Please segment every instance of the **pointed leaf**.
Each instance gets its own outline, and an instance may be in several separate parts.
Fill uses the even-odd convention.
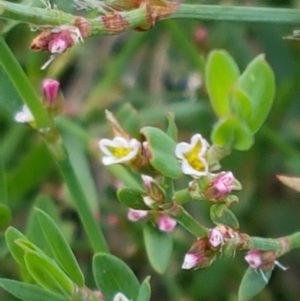
[[[271,278],[272,270],[264,271],[266,270],[260,270],[256,271],[253,269],[249,267],[246,272],[243,278],[239,289],[238,298],[239,301],[247,301],[249,300],[258,294],[258,293],[269,283],[265,281]],[[264,276],[262,274],[263,272]]]
[[[79,286],[84,286],[84,278],[79,266],[73,253],[69,245],[64,237],[62,233],[54,221],[46,214],[42,211],[36,208],[34,213],[37,215],[40,226],[54,257],[57,262],[64,270],[73,281]]]
[[[217,145],[223,147],[230,148],[234,148],[238,150],[248,150],[252,146],[253,142],[253,135],[247,125],[243,123],[235,116],[232,116],[225,119],[219,121],[215,126],[212,133],[212,141]]]
[[[39,286],[26,283],[19,282],[14,280],[0,278],[0,286],[7,291],[12,295],[21,300],[26,301],[66,301],[66,298],[60,295],[47,291],[40,287]]]
[[[250,119],[249,117],[248,123],[252,133],[255,133],[261,126],[265,120],[272,106],[273,101],[275,93],[275,78],[274,73],[266,61],[264,55],[259,55],[248,65],[246,69],[238,80],[237,87],[243,91],[247,96],[250,101],[252,109]]]
[[[117,193],[118,200],[123,204],[129,208],[135,209],[138,210],[149,210],[149,207],[144,203],[142,195],[146,193],[145,192],[141,190],[128,187],[124,187],[124,188],[119,189]]]
[[[212,221],[216,224],[223,224],[228,226],[234,229],[238,229],[239,227],[239,223],[233,212],[228,209],[226,204],[214,204],[210,209],[210,217]]]
[[[212,106],[216,114],[220,117],[225,117],[231,112],[230,108],[229,99],[229,95],[239,77],[240,73],[237,65],[231,56],[225,51],[218,50],[216,51],[212,51],[208,57],[205,69],[205,77],[206,85]]]
[[[27,252],[25,255],[25,261],[27,269],[35,281],[41,286],[50,291],[61,294],[67,295],[71,295],[74,290],[74,286],[72,282],[66,275],[57,265],[56,263],[45,255],[42,255],[36,252]]]
[[[141,132],[145,137],[149,144],[149,148],[151,153],[151,157],[150,161],[153,167],[166,176],[174,179],[179,178],[182,174],[181,168],[179,163],[175,156],[175,150],[176,144],[174,140],[161,130],[157,128],[151,127],[145,127],[141,129]]]
[[[176,142],[177,142],[178,130],[175,121],[175,117],[174,113],[170,112],[167,113],[168,123],[168,127],[167,132],[168,136],[174,140]]]
[[[150,262],[153,268],[159,273],[163,274],[166,270],[169,264],[171,257],[173,249],[173,241],[172,237],[170,233],[162,232],[150,224],[145,224],[144,229],[144,238],[147,255]]]
[[[4,204],[0,204],[0,229],[2,230],[6,228],[9,224],[11,220],[11,212],[9,208],[9,207]]]
[[[93,261],[93,272],[95,281],[98,288],[102,293],[106,300],[112,300],[116,293],[120,292],[126,296],[130,300],[136,300],[139,292],[140,285],[136,277],[129,267],[122,261],[116,257],[112,255],[104,253],[99,253],[94,256]]]
[[[141,285],[138,296],[137,301],[150,301],[151,295],[150,277],[147,277],[143,282]]]

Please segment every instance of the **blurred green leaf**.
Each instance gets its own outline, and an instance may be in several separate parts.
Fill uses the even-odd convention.
[[[178,130],[175,121],[175,117],[174,113],[170,112],[168,112],[167,115],[168,121],[168,125],[167,132],[168,136],[172,138],[175,142],[177,142]]]
[[[64,237],[62,233],[54,221],[46,214],[42,211],[36,208],[34,213],[37,215],[40,226],[45,237],[51,249],[55,259],[57,262],[64,270],[73,281],[79,286],[84,286],[84,277],[82,273],[74,255],[68,243]]]
[[[142,127],[141,132],[145,137],[149,144],[148,145],[151,153],[151,157],[150,161],[154,168],[166,176],[174,179],[179,178],[182,174],[181,168],[179,163],[175,156],[175,150],[176,144],[174,140],[161,130],[157,128],[151,127]]]
[[[272,106],[275,93],[275,78],[274,73],[266,61],[264,55],[259,55],[249,64],[239,79],[237,83],[237,87],[243,91],[250,101],[252,109],[250,117],[248,121],[249,127],[254,134],[261,126],[269,113]]]
[[[32,284],[24,283],[9,279],[6,279],[0,278],[0,286],[14,296],[19,299],[25,301],[66,301],[65,297],[62,296],[45,290],[42,288]]]
[[[27,269],[35,281],[40,285],[46,289],[53,292],[69,296],[74,292],[74,286],[72,282],[66,275],[58,266],[54,261],[49,258],[44,254],[41,254],[37,252],[32,251],[30,252],[26,252],[25,257],[25,261]]]
[[[151,297],[151,290],[150,281],[150,277],[147,277],[142,283],[140,288],[138,296],[137,301],[149,301]]]
[[[250,118],[252,109],[250,101],[245,93],[239,89],[235,87],[236,88],[233,88],[229,96],[229,100],[232,113],[237,116],[240,120],[247,120]]]
[[[210,53],[208,57],[205,69],[205,77],[206,85],[211,103],[214,110],[218,117],[225,117],[231,112],[230,107],[229,100],[229,96],[237,81],[239,77],[240,73],[237,65],[233,59],[226,51],[220,50],[215,50]]]
[[[138,210],[149,210],[149,207],[144,203],[142,195],[146,193],[145,192],[138,189],[136,189],[129,187],[124,187],[120,189],[119,189],[117,193],[118,200],[127,207],[130,208]]]
[[[171,257],[173,249],[173,241],[172,237],[169,233],[163,232],[159,230],[155,227],[148,223],[144,225],[144,238],[146,250],[149,261],[154,269],[159,273],[163,274],[166,270],[169,264]]]
[[[120,292],[126,296],[130,300],[136,300],[139,292],[140,285],[136,277],[129,267],[122,261],[116,257],[112,255],[103,253],[99,253],[94,256],[93,261],[93,272],[95,281],[98,288],[102,293],[106,300],[112,300],[115,295]]]
[[[215,126],[212,133],[212,140],[216,145],[221,146],[227,148],[233,148],[239,150],[248,150],[252,146],[253,142],[253,135],[247,125],[240,121],[236,116],[232,116],[225,119],[220,120]]]
[[[0,229],[2,230],[6,228],[9,224],[11,220],[12,216],[11,217],[11,212],[9,207],[3,204],[0,204]]]
[[[247,301],[249,300],[258,294],[258,293],[269,283],[265,281],[271,278],[272,270],[264,271],[266,270],[259,270],[257,271],[249,267],[243,277],[241,284],[239,288],[238,299],[240,301]],[[263,272],[264,276],[261,274]]]
[[[216,224],[223,224],[228,226],[234,229],[238,229],[239,227],[239,223],[236,217],[233,213],[233,212],[228,209],[226,204],[215,204],[211,206],[210,211],[210,217],[212,221]]]

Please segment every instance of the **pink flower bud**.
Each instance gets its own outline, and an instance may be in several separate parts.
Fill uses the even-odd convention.
[[[42,86],[43,90],[43,94],[45,98],[45,100],[51,103],[57,99],[58,97],[60,87],[60,83],[58,81],[51,79],[45,79],[43,82]]]
[[[177,222],[173,219],[166,215],[162,215],[164,214],[160,215],[157,222],[159,230],[163,231],[164,232],[171,232],[175,229]]]
[[[224,239],[222,233],[217,229],[211,229],[209,232],[208,239],[209,237],[209,242],[212,247],[217,247],[221,246],[224,242]]]
[[[221,200],[227,197],[234,188],[235,179],[232,173],[233,172],[222,172],[218,174],[217,174],[210,184],[208,188],[205,192],[204,194],[206,198],[211,199]]]
[[[262,256],[262,252],[258,250],[254,249],[252,250],[250,250],[245,257],[245,259],[248,263],[249,265],[252,269],[256,269],[260,268],[263,264]]]
[[[148,211],[144,210],[140,210],[132,209],[130,208],[128,212],[127,216],[129,220],[135,222],[143,218],[148,215]]]
[[[53,33],[52,37],[48,44],[48,48],[51,54],[59,54],[64,52],[74,44],[74,41],[72,37],[72,33],[68,30],[63,30],[57,33]]]
[[[201,261],[201,257],[200,254],[194,253],[187,253],[184,258],[184,261],[182,265],[182,269],[191,269],[199,265]]]

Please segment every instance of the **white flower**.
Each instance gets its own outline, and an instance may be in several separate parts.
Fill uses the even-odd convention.
[[[21,123],[29,123],[35,120],[32,114],[27,105],[23,105],[22,110],[22,111],[17,112],[17,113],[14,118],[16,122]]]
[[[182,265],[182,269],[191,269],[195,267],[200,263],[201,259],[201,258],[198,254],[194,253],[187,253],[184,258],[184,261]]]
[[[176,156],[182,161],[182,169],[183,173],[190,175],[196,178],[203,176],[208,174],[208,164],[204,156],[205,156],[207,150],[209,146],[208,142],[199,134],[195,134],[191,139],[191,144],[183,142],[177,144],[175,151]]]
[[[114,296],[113,301],[130,301],[126,296],[119,292],[120,293],[118,293]]]
[[[138,210],[130,208],[128,212],[127,216],[129,220],[135,222],[143,218],[148,215],[148,211],[144,210]]]
[[[99,146],[101,150],[105,156],[101,159],[104,165],[108,165],[130,161],[137,156],[141,145],[139,141],[133,138],[129,141],[121,137],[116,137],[112,140],[106,139],[101,139],[99,142]]]

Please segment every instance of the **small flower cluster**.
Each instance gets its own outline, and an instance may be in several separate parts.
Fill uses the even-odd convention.
[[[199,239],[194,243],[184,258],[184,262],[182,266],[183,269],[201,268],[210,266],[220,253],[223,253],[223,247],[225,255],[234,255],[236,249],[242,245],[241,237],[240,237],[238,232],[226,226],[222,225],[219,225],[214,228],[209,230],[207,236]]]

